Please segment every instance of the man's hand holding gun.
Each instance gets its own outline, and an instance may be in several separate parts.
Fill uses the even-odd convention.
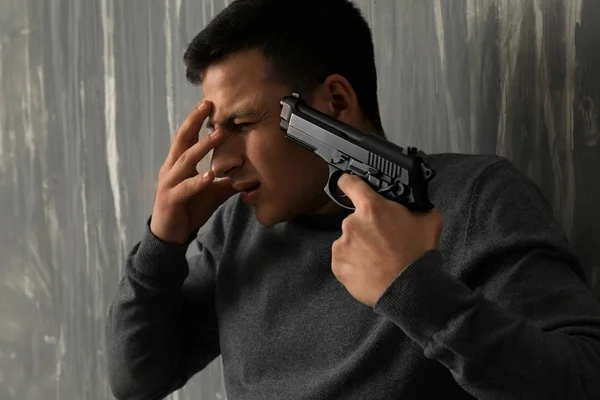
[[[281,127],[286,133],[287,138],[319,155],[329,164],[330,174],[325,190],[331,199],[342,207],[355,211],[342,222],[342,236],[332,245],[332,272],[352,296],[361,302],[373,308],[384,292],[400,273],[414,261],[429,251],[438,247],[442,226],[442,218],[428,198],[428,183],[436,174],[423,160],[415,148],[405,149],[373,135],[365,134],[306,105],[295,93],[281,100]],[[350,200],[352,205],[345,204],[345,197]]]

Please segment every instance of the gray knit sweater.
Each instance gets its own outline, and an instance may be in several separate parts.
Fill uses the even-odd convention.
[[[219,208],[205,228],[185,245],[169,245],[155,238],[149,229],[127,258],[124,276],[108,315],[107,334],[110,385],[117,399],[161,399],[184,384],[220,354],[222,358],[228,399],[505,399],[600,399],[600,305],[585,285],[586,271],[569,249],[567,240],[536,186],[501,157],[446,154],[425,157],[438,174],[430,186],[430,197],[445,220],[439,249],[424,254],[394,280],[373,309],[355,300],[331,272],[331,245],[341,234],[341,222],[347,213],[302,217],[267,228],[255,220],[252,208],[241,202],[238,194]],[[185,252],[195,242],[200,254],[188,260]]]

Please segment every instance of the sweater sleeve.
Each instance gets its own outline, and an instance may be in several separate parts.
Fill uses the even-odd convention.
[[[600,399],[600,305],[585,284],[585,271],[569,248],[561,229],[535,185],[508,163],[503,162],[489,168],[480,178],[472,193],[463,243],[453,254],[444,256],[439,250],[431,250],[418,259],[393,281],[374,307],[376,312],[390,319],[423,348],[426,357],[437,360],[448,368],[456,381],[467,392],[479,399]]]
[[[126,260],[125,272],[109,310],[106,328],[109,385],[118,400],[161,399],[181,387],[196,373],[205,367],[220,354],[218,328],[214,302],[215,288],[215,271],[220,242],[224,234],[221,224],[215,223],[200,232],[196,238],[200,251],[198,255],[188,260],[186,256],[187,248],[196,239],[193,234],[185,245],[175,245],[163,242],[152,234],[148,220],[143,238],[132,250]]]

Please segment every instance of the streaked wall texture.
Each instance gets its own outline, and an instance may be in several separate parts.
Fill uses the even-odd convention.
[[[152,207],[158,168],[166,155],[173,132],[202,93],[186,83],[181,57],[185,44],[228,2],[213,0],[0,0],[0,398],[21,400],[74,399],[111,399],[105,374],[104,319],[121,274],[125,255],[138,240]],[[428,152],[498,153],[509,158],[541,186],[582,260],[600,273],[600,209],[600,129],[600,33],[600,3],[596,0],[363,0],[358,3],[373,27],[379,72],[380,98],[384,124],[390,138],[399,144],[417,146]],[[225,399],[219,359],[172,399]]]

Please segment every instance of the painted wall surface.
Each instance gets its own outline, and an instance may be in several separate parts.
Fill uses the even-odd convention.
[[[186,83],[181,56],[186,44],[228,2],[223,0],[47,0],[0,0],[0,283],[0,399],[111,399],[105,372],[104,320],[129,250],[139,240],[152,208],[158,169],[167,154],[172,134],[201,95],[201,90]],[[600,254],[596,250],[600,241],[600,127],[600,3],[596,0],[395,0],[357,0],[373,28],[379,74],[379,94],[384,124],[390,139],[403,146],[412,145],[429,152],[495,153],[506,156],[541,186],[582,260],[600,274]],[[220,358],[171,398],[183,400],[225,399]]]

